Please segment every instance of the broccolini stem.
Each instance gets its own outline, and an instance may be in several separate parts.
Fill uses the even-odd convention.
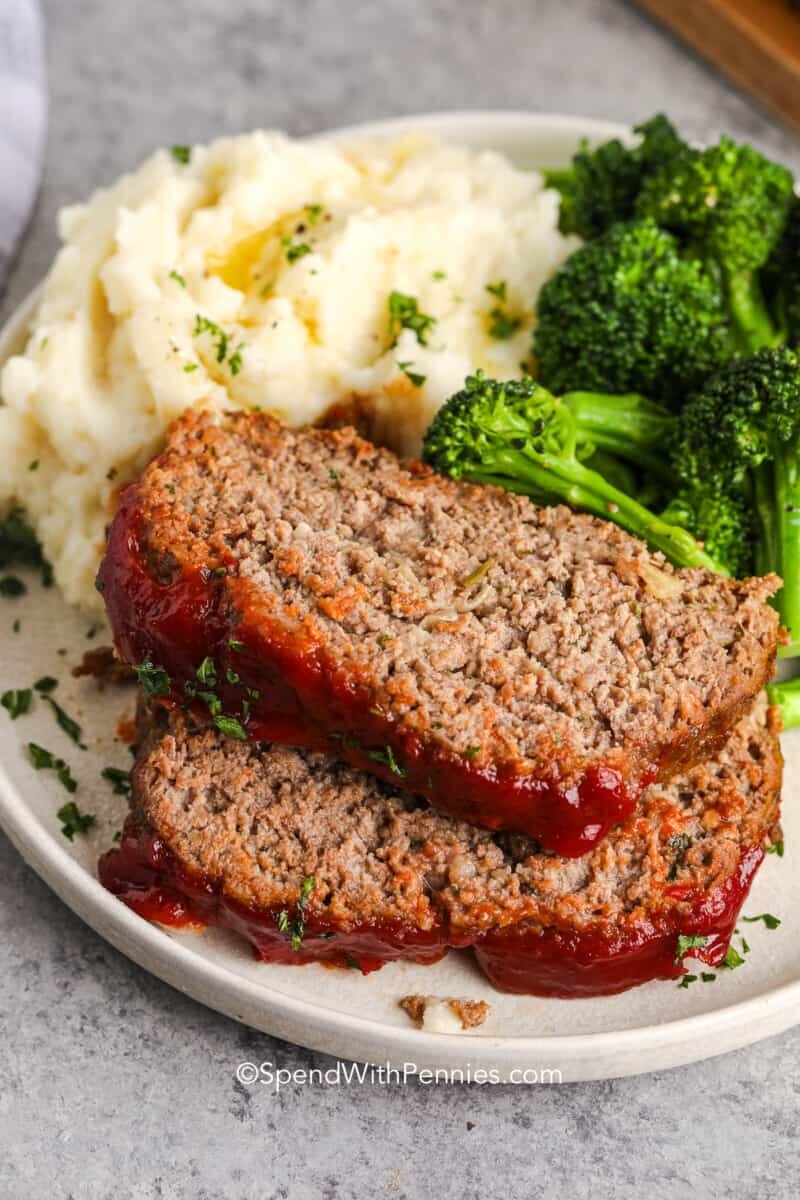
[[[783,580],[783,586],[775,599],[782,622],[789,632],[791,640],[790,646],[781,647],[781,656],[794,657],[800,654],[800,462],[798,458],[800,447],[792,443],[780,443],[776,449],[773,467],[774,477],[774,503],[779,541],[779,554],[777,570]]]
[[[767,686],[769,702],[780,707],[784,729],[800,726],[800,679],[796,678],[788,681],[773,683]]]
[[[662,552],[675,565],[681,567],[702,567],[723,575],[729,574],[705,552],[691,533],[681,527],[669,524],[624,493],[615,488],[599,474],[574,459],[544,458],[533,460],[523,450],[497,449],[490,455],[484,455],[480,471],[466,470],[461,477],[478,482],[494,484],[537,499],[557,497],[576,508],[586,510],[615,523],[644,540],[654,549]]]
[[[752,353],[763,348],[774,347],[779,344],[780,338],[772,323],[755,273],[746,272],[739,275],[728,275],[727,284],[729,306],[738,330],[740,348],[746,353]]]
[[[562,396],[562,402],[570,408],[579,427],[588,434],[595,445],[638,465],[660,478],[674,483],[674,475],[664,448],[676,430],[676,418],[660,405],[637,393],[616,395],[579,391],[573,391]]]

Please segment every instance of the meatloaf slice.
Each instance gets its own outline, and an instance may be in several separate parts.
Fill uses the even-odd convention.
[[[526,837],[486,832],[447,816],[326,754],[233,741],[211,728],[197,729],[180,710],[160,717],[140,749],[132,777],[132,809],[121,843],[100,861],[100,880],[138,913],[166,924],[222,925],[239,930],[265,961],[288,963],[323,961],[370,971],[395,958],[433,963],[451,947],[472,947],[487,977],[501,990],[568,997],[613,993],[652,979],[679,977],[685,949],[713,966],[723,959],[738,913],[778,817],[781,759],[774,718],[763,697],[734,730],[716,759],[645,791],[634,814],[585,856],[567,860],[542,851]]]
[[[328,750],[472,823],[524,832],[563,855],[581,855],[630,811],[646,783],[709,755],[750,704],[772,669],[779,623],[766,599],[779,585],[774,577],[736,583],[701,570],[678,571],[613,524],[562,507],[544,508],[499,489],[454,482],[365,442],[351,430],[292,432],[265,415],[234,414],[218,425],[207,415],[188,414],[173,427],[166,449],[123,496],[99,577],[121,657],[133,664],[150,663],[156,691],[171,687],[173,699],[196,698],[235,735]]]

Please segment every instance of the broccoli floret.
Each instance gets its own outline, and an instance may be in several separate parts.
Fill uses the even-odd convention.
[[[753,516],[750,506],[743,495],[737,491],[721,492],[698,488],[681,488],[661,513],[662,519],[687,529],[699,540],[708,554],[726,567],[729,574],[740,578],[753,573]]]
[[[716,496],[743,497],[752,507],[756,529],[755,564],[759,573],[776,572],[784,581],[776,602],[784,625],[789,629],[793,645],[783,653],[800,654],[800,358],[786,346],[762,350],[747,359],[734,359],[719,370],[698,392],[690,397],[682,413],[674,457],[675,468],[689,488]]]
[[[676,239],[649,220],[619,225],[577,250],[543,286],[539,295],[534,351],[538,365],[537,378],[555,393],[583,389],[614,393],[640,392],[677,409],[687,394],[732,353],[721,289],[700,263],[682,258]]]
[[[746,352],[774,345],[780,340],[767,312],[757,272],[765,265],[781,236],[793,198],[793,176],[788,169],[771,161],[750,146],[722,137],[717,145],[700,151],[686,146],[680,154],[674,155],[644,177],[636,205],[637,216],[653,218],[658,225],[679,235],[690,253],[702,259],[710,268],[719,271],[741,349]]]
[[[683,142],[665,115],[657,115],[635,129],[641,140],[634,146],[626,145],[618,139],[612,139],[592,149],[587,141],[583,141],[569,168],[545,172],[545,182],[560,191],[559,229],[566,234],[577,234],[585,239],[592,239],[605,232],[612,224],[631,219],[644,175],[657,164],[665,161],[683,147]]]
[[[486,378],[480,373],[467,379],[464,389],[449,399],[437,415],[424,438],[424,458],[439,471],[457,478],[493,484],[527,495],[544,504],[563,502],[613,521],[661,551],[676,565],[704,567],[726,573],[725,568],[705,552],[690,532],[663,520],[586,464],[597,447],[591,433],[582,428],[569,403],[557,398],[530,378],[505,383]]]

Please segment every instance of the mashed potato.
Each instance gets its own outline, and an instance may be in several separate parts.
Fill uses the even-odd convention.
[[[536,174],[519,171],[501,156],[415,139],[337,149],[260,132],[199,147],[157,153],[132,174],[60,216],[63,246],[50,272],[25,352],[8,360],[0,378],[0,506],[19,501],[27,509],[67,600],[90,608],[99,606],[93,583],[118,488],[137,474],[160,446],[168,423],[189,406],[268,409],[295,426],[316,420],[334,403],[358,400],[370,408],[378,435],[402,452],[418,452],[422,434],[438,406],[478,367],[502,377],[516,376],[529,353],[535,299],[542,283],[574,246],[557,232],[557,200]]]

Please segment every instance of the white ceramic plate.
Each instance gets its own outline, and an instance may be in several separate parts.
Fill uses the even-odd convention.
[[[138,918],[100,886],[95,877],[95,861],[123,820],[125,804],[100,777],[102,766],[129,766],[129,751],[115,736],[118,718],[132,710],[132,693],[112,688],[100,694],[93,682],[72,680],[68,670],[87,648],[109,640],[105,630],[86,640],[90,622],[68,609],[55,590],[43,591],[32,577],[28,596],[0,602],[0,688],[27,686],[43,673],[59,677],[58,699],[83,724],[88,750],[82,751],[61,732],[44,703],[13,723],[0,711],[0,823],[25,859],[73,910],[113,945],[152,973],[213,1008],[270,1034],[348,1059],[465,1071],[489,1070],[513,1081],[525,1081],[511,1072],[559,1071],[564,1081],[613,1077],[682,1064],[727,1051],[783,1030],[800,1018],[800,823],[795,817],[800,736],[784,737],[787,769],[785,800],[786,857],[768,856],[744,912],[773,912],[783,920],[779,929],[769,932],[762,923],[740,926],[752,948],[743,968],[718,973],[716,982],[679,989],[674,982],[649,984],[621,996],[585,1002],[504,996],[494,991],[465,954],[452,953],[434,968],[395,963],[368,977],[313,965],[299,968],[257,965],[243,942],[218,930],[199,937],[167,933]],[[498,148],[524,166],[566,164],[580,137],[603,138],[622,132],[618,127],[583,119],[518,113],[465,113],[405,119],[336,132],[333,136],[386,136],[414,127],[472,146]],[[469,1036],[417,1032],[397,1005],[398,998],[412,992],[489,1000],[492,1009],[485,1025]],[[24,750],[30,739],[51,748],[69,762],[80,783],[80,807],[98,815],[97,829],[71,843],[62,836],[55,813],[68,797],[50,772],[33,773]],[[0,361],[19,348],[35,301],[32,296],[0,335]]]

